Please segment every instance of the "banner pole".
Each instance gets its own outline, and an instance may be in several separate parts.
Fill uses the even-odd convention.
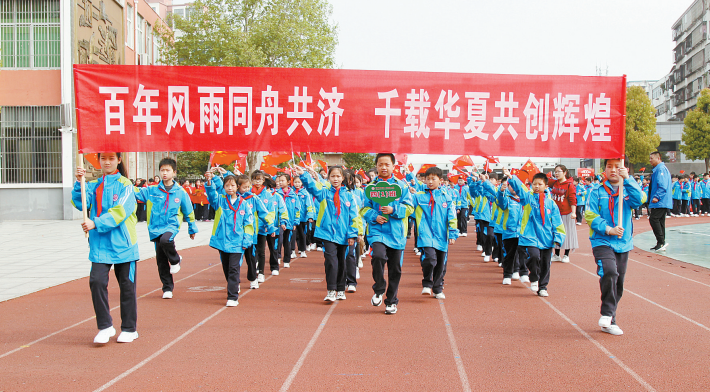
[[[88,222],[88,214],[86,202],[87,202],[86,185],[86,180],[85,175],[83,175],[80,182],[81,188],[81,197],[82,211],[83,219],[84,223]],[[84,155],[81,153],[78,154],[79,166],[82,169],[84,169]],[[89,238],[89,233],[85,231],[85,238]]]
[[[624,184],[624,180],[622,177],[621,180],[619,184],[619,194],[618,198],[619,202],[618,211],[618,225],[622,226],[623,218]],[[624,166],[624,158],[622,158],[620,167],[623,168]],[[619,236],[620,239],[623,236]]]

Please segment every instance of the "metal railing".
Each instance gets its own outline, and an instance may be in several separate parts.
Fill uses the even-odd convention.
[[[60,0],[1,0],[0,5],[0,54],[1,68],[60,68]]]

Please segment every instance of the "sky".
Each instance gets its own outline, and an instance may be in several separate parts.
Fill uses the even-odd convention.
[[[569,0],[443,0],[433,1],[411,0],[328,0],[333,7],[332,21],[338,25],[338,45],[336,51],[336,62],[341,69],[482,73],[565,75],[596,75],[596,67],[601,67],[604,75],[614,76],[627,75],[627,80],[658,80],[669,72],[672,66],[672,26],[692,4],[692,0],[597,0],[591,1]]]

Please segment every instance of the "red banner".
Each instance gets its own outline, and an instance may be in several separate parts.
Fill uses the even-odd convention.
[[[100,65],[74,65],[74,74],[80,151],[85,153],[107,151],[304,151],[381,152],[472,155],[608,158],[624,156],[625,77],[547,76],[307,69]]]

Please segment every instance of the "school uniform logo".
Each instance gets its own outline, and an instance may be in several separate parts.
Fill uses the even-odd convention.
[[[118,196],[119,195],[115,194],[113,196],[113,200],[115,203],[118,199]]]
[[[351,203],[349,202],[347,202],[345,203],[347,207],[350,207],[351,205]]]
[[[273,204],[275,206],[277,206],[277,201],[274,201]]]
[[[179,198],[175,198],[174,201],[175,203],[179,204],[180,203],[180,199]]]
[[[551,214],[551,210],[549,209],[545,210],[547,211],[547,214]]]
[[[239,211],[240,215],[244,216],[245,214],[244,210],[241,210]]]
[[[294,205],[295,203],[295,199],[291,199],[291,201]]]
[[[445,202],[442,204],[443,208],[447,208],[447,203]]]

